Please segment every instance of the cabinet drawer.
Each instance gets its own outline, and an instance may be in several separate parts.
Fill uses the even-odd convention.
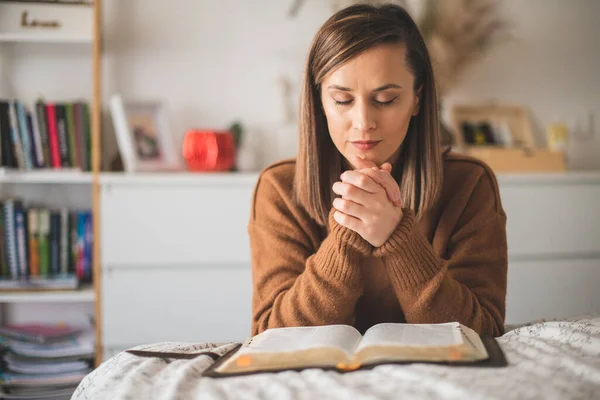
[[[197,268],[125,269],[105,270],[102,278],[103,343],[106,348],[127,348],[141,344],[165,341],[196,342],[210,341],[215,342],[242,341],[251,334],[251,296],[252,291],[250,266],[243,268],[222,266],[217,269]]]
[[[102,212],[101,234],[102,244],[102,264],[106,267],[164,265],[204,265],[212,263],[248,263],[250,259],[249,241],[247,230],[250,213],[253,185],[235,186],[227,186],[215,188],[200,185],[136,186],[119,186],[114,187],[108,186],[103,188],[101,196]]]
[[[523,323],[543,318],[547,319],[571,317],[587,313],[600,314],[600,292],[598,288],[600,281],[600,258],[596,259],[576,260],[565,259],[561,260],[532,261],[511,262],[509,265],[508,278],[506,320],[507,324]]]
[[[509,186],[499,186],[504,208],[507,215],[507,234],[509,254],[512,257],[535,255],[570,254],[584,253],[588,255],[593,254],[600,254],[600,185],[584,184],[571,184],[549,185]]]

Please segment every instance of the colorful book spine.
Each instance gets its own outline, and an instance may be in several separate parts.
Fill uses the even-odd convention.
[[[92,217],[91,212],[87,211],[85,214],[85,240],[84,263],[84,281],[89,282],[92,280],[92,260],[93,240]]]
[[[66,113],[66,109],[65,104],[61,103],[56,105],[56,118],[59,147],[61,166],[67,168],[71,166],[69,151],[68,129],[67,122]]]
[[[15,102],[15,106],[19,128],[23,151],[25,163],[25,168],[29,170],[33,169],[34,165],[32,157],[32,144],[31,144],[28,126],[26,118],[26,111],[23,105],[19,102]]]
[[[14,102],[10,102],[9,107],[10,133],[14,151],[16,157],[17,163],[18,168],[22,169],[26,169],[25,156],[22,145],[21,140],[21,136]]]
[[[60,147],[59,143],[57,123],[56,112],[56,108],[54,104],[46,104],[46,110],[49,142],[50,146],[51,166],[54,168],[61,168],[61,162]]]
[[[33,143],[33,152],[35,164],[37,168],[44,168],[45,166],[40,130],[38,124],[38,119],[35,113],[35,109],[33,113],[28,110],[27,113],[28,124],[30,128],[31,136]]]
[[[51,211],[50,214],[50,273],[53,275],[58,275],[60,270],[60,246],[59,242],[60,238],[60,214],[55,211]]]
[[[60,274],[67,274],[69,265],[69,246],[68,211],[66,208],[60,209],[60,237],[59,241],[60,251]]]
[[[15,223],[14,200],[9,199],[4,202],[4,217],[5,235],[10,275],[12,279],[17,279],[19,276],[19,267],[17,253],[17,246],[15,234]]]
[[[69,216],[70,244],[70,254],[69,273],[76,273],[77,268],[78,254],[78,215],[77,211],[72,211]]]
[[[42,100],[38,100],[35,105],[37,123],[40,139],[43,154],[42,155],[44,162],[44,167],[51,167],[50,148],[49,143],[48,128],[48,124],[46,114],[46,106]]]
[[[17,242],[17,254],[19,262],[19,277],[25,277],[29,276],[27,243],[26,224],[26,215],[21,202],[15,202],[15,226]]]
[[[67,129],[68,144],[69,150],[69,155],[70,165],[77,168],[80,167],[79,159],[77,150],[76,139],[75,119],[74,114],[73,106],[70,102],[65,105],[65,110]]]
[[[85,150],[85,139],[83,136],[85,133],[83,110],[83,105],[79,102],[74,104],[73,105],[74,128],[75,132],[75,145],[78,163],[82,170],[87,170],[87,164]]]
[[[82,135],[85,158],[86,162],[84,170],[91,171],[92,167],[91,162],[91,120],[90,111],[88,103],[82,103],[82,112],[84,123],[84,128],[85,130]]]
[[[8,263],[8,257],[6,244],[5,240],[4,217],[4,204],[1,204],[0,207],[0,278],[7,279],[5,278],[10,278],[10,271]]]
[[[38,243],[39,249],[40,271],[40,275],[44,277],[50,275],[50,213],[48,209],[41,209],[38,214],[39,222],[39,236]]]
[[[8,101],[0,100],[0,141],[1,145],[0,154],[1,159],[0,161],[0,165],[10,167],[12,166],[12,147],[10,141],[10,126],[9,109],[9,105]]]
[[[40,276],[40,262],[39,239],[39,210],[34,208],[30,208],[27,214],[28,221],[29,253],[29,262],[30,276],[35,277]]]

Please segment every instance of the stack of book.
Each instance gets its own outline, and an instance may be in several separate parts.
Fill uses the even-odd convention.
[[[92,214],[90,210],[51,209],[46,207],[26,206],[21,199],[7,199],[0,202],[0,290],[7,289],[75,289],[81,284],[92,283]]]
[[[2,352],[2,361],[0,369],[0,399],[61,399],[70,398],[75,389],[80,382],[93,368],[94,348],[95,343],[93,333],[89,328],[77,328],[65,325],[31,324],[24,324],[0,327],[0,348]]]
[[[66,102],[46,102],[40,99],[31,107],[18,100],[0,99],[0,166],[10,168],[17,168],[23,170],[30,170],[42,168],[72,168],[91,171],[91,129],[89,105],[86,101]]]

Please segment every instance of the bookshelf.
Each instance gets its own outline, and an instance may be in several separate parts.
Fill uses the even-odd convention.
[[[89,36],[62,36],[44,35],[22,34],[1,33],[0,36],[0,42],[5,43],[33,43],[56,44],[82,44],[91,45],[93,41],[93,37]]]
[[[93,288],[87,288],[83,289],[77,290],[33,291],[14,291],[0,292],[0,303],[10,304],[11,303],[78,303],[82,302],[91,303],[95,302],[95,294]]]
[[[18,197],[24,200],[46,204],[50,207],[84,208],[92,211],[93,244],[91,264],[92,283],[75,290],[24,290],[0,289],[0,323],[11,322],[19,323],[38,316],[58,318],[60,322],[77,323],[93,317],[96,341],[96,366],[102,361],[102,347],[100,323],[100,289],[98,268],[99,230],[98,178],[100,171],[101,60],[101,17],[102,0],[96,0],[83,4],[64,4],[48,2],[35,2],[4,1],[0,3],[0,98],[19,99],[30,105],[39,97],[53,101],[73,101],[80,99],[89,103],[89,171],[83,171],[78,168],[49,168],[26,170],[1,167],[0,172],[0,198]],[[22,25],[24,11],[28,12],[29,21],[60,21],[59,29],[29,28]]]
[[[92,173],[75,170],[53,171],[55,170],[27,171],[23,171],[7,169],[0,169],[0,184],[17,183],[40,184],[82,184],[91,185],[93,178]]]

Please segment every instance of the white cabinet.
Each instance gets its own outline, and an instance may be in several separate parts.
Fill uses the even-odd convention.
[[[101,240],[103,339],[105,355],[139,344],[160,341],[221,341],[244,340],[250,333],[252,288],[249,244],[247,232],[252,193],[257,178],[256,174],[161,174],[131,175],[105,174],[101,178]],[[600,312],[600,292],[596,289],[600,278],[600,174],[499,175],[502,199],[508,218],[509,268],[507,310],[507,323],[518,323],[538,318],[561,317],[587,312]]]
[[[223,341],[244,340],[250,333],[251,291],[251,277],[249,243],[247,231],[252,192],[258,175],[250,174],[154,174],[134,175],[106,174],[101,177],[101,241],[103,340],[105,358],[118,351],[142,343],[162,341]]]

